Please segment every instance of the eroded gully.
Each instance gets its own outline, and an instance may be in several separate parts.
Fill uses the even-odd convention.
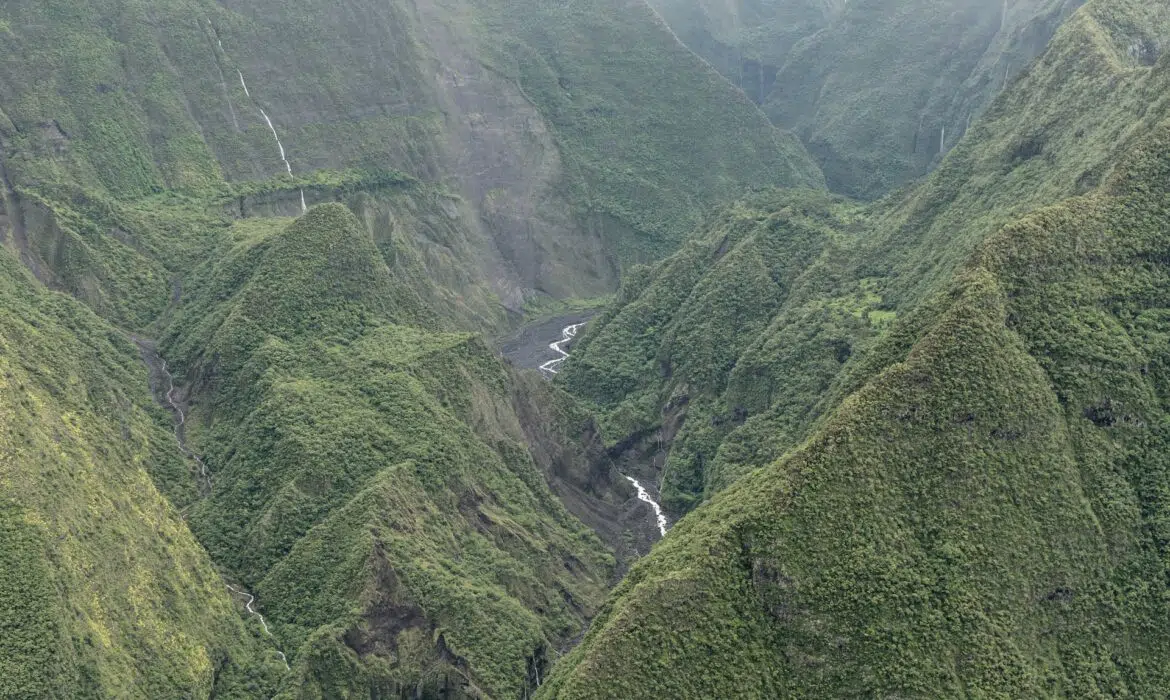
[[[165,382],[164,394],[166,406],[174,415],[173,433],[180,453],[197,464],[206,494],[210,493],[213,483],[212,475],[203,458],[188,446],[186,435],[186,423],[187,413],[178,395],[173,375],[168,368],[166,360],[162,358],[153,342],[142,338],[133,337],[135,344],[139,347],[142,357],[148,368],[160,375]],[[276,638],[272,634],[263,615],[254,608],[256,597],[245,590],[225,582],[226,588],[233,594],[245,599],[245,610],[261,622],[264,633],[275,642]],[[277,647],[276,652],[285,666],[286,670],[290,668],[285,654]]]
[[[565,347],[575,339],[580,329],[586,323],[580,323],[567,326],[562,329],[562,338],[558,341],[549,344],[549,348],[560,356],[541,365],[539,369],[549,375],[555,375],[559,373],[559,367],[571,356]],[[662,537],[666,536],[669,524],[663,510],[660,505],[650,494],[643,484],[633,477],[626,475],[621,475],[635,487],[638,499],[648,504],[651,508],[655,516],[655,523]]]

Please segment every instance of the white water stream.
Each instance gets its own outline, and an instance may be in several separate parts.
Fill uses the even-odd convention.
[[[650,505],[654,512],[656,517],[656,523],[662,537],[665,537],[668,529],[668,522],[661,507],[650,495],[644,486],[633,477],[625,476],[625,478],[633,484],[637,490],[638,499]]]
[[[551,349],[561,356],[543,364],[538,368],[542,371],[552,374],[558,374],[557,367],[564,363],[568,359],[569,353],[562,347],[574,339],[579,329],[586,324],[583,323],[566,326],[562,331],[562,339],[549,345]]]
[[[200,473],[208,489],[212,489],[212,481],[210,473],[203,459],[187,447],[183,438],[186,416],[184,411],[174,397],[176,389],[173,376],[168,370],[166,361],[159,358],[161,362],[161,370],[169,384],[165,397],[170,407],[176,415],[174,430],[175,439],[181,452],[186,456],[196,462],[200,468]]]
[[[567,326],[562,331],[562,339],[553,343],[548,346],[561,356],[542,364],[539,369],[553,375],[558,373],[557,368],[571,356],[563,347],[576,338],[578,332],[586,323],[580,323]],[[646,488],[638,481],[632,477],[623,475],[636,489],[638,499],[648,504],[653,510],[657,527],[662,537],[666,536],[668,525],[668,521],[659,503],[655,501]]]
[[[279,151],[280,159],[289,175],[293,176],[293,170],[287,158],[285,149],[277,131],[270,117],[251,94],[241,69],[237,69],[237,73],[241,85],[246,95],[253,103],[265,121],[275,141]],[[307,205],[303,189],[300,189],[300,197],[303,213],[307,212]],[[216,33],[218,48],[223,51],[222,41],[218,40],[218,33]],[[214,32],[214,27],[208,18],[207,22]]]
[[[168,370],[166,361],[159,357],[161,371],[167,380],[168,386],[165,396],[168,404],[176,416],[174,435],[180,451],[187,457],[192,459],[199,465],[202,477],[210,491],[212,485],[211,475],[203,459],[187,447],[183,435],[186,418],[186,414],[179,403],[175,398],[176,389],[173,376]],[[228,584],[224,584],[232,593],[247,598],[245,607],[247,611],[259,619],[266,635],[275,639],[271,633],[263,616],[254,609],[255,596],[243,590]],[[285,655],[281,650],[275,649],[287,669],[290,668]]]

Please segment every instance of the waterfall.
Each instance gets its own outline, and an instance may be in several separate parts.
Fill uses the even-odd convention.
[[[656,519],[656,523],[662,537],[666,537],[668,522],[661,507],[649,494],[645,487],[632,477],[626,476],[624,477],[633,484],[637,490],[638,499],[650,505],[654,512]]]
[[[280,158],[290,176],[293,174],[291,165],[287,159],[285,150],[277,132],[270,118],[264,109],[258,107],[260,112],[272,134],[279,150]]]
[[[251,99],[267,125],[276,143],[281,161],[289,175],[293,177],[293,170],[287,157],[285,149],[273,122],[266,111],[256,100],[251,93],[242,70],[237,69],[237,73],[241,86],[247,97]],[[307,212],[307,205],[303,188],[300,191],[300,200],[303,213]],[[223,46],[216,33],[217,42],[222,52]],[[207,19],[208,24],[211,25],[211,20]]]
[[[196,462],[200,469],[200,474],[209,492],[212,487],[212,479],[208,469],[202,457],[190,450],[186,443],[184,436],[186,415],[180,404],[176,401],[175,396],[176,389],[173,376],[167,368],[167,362],[159,356],[161,371],[168,383],[168,387],[165,396],[170,407],[176,416],[173,432],[181,453]]]

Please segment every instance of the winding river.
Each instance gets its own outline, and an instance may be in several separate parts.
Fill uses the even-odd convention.
[[[242,589],[235,587],[230,584],[225,584],[228,590],[235,594],[246,598],[245,609],[251,614],[258,618],[266,635],[275,639],[270,631],[262,614],[254,609],[255,596]],[[285,666],[286,670],[290,670],[286,655],[280,650],[276,648],[276,653],[278,654]]]
[[[564,347],[575,339],[579,331],[587,323],[583,322],[567,326],[562,329],[562,335],[561,339],[550,344],[549,348],[560,356],[541,365],[538,369],[551,375],[555,375],[559,373],[558,369],[571,355]],[[621,475],[626,479],[637,489],[637,498],[651,507],[655,516],[655,523],[662,537],[666,536],[669,524],[662,508],[645,487],[636,479],[627,475]]]
[[[553,343],[548,346],[560,356],[543,364],[539,368],[540,370],[553,375],[558,374],[558,367],[566,361],[570,355],[563,347],[576,337],[578,330],[586,324],[584,322],[567,326],[562,331],[562,339]]]
[[[187,457],[195,461],[200,469],[200,474],[208,490],[212,489],[212,481],[210,473],[205,463],[201,457],[187,447],[184,435],[186,416],[184,411],[174,397],[176,389],[173,376],[167,368],[167,362],[160,357],[160,369],[167,381],[168,385],[165,397],[169,406],[176,416],[174,428],[174,434],[180,451]]]

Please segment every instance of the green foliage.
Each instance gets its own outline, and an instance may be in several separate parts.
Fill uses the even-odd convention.
[[[1170,279],[1162,265],[1170,216],[1163,179],[1170,161],[1170,129],[1162,128],[1136,150],[1125,172],[1139,171],[1140,190],[1124,187],[1039,211],[988,240],[970,266],[938,300],[909,352],[846,399],[794,453],[744,478],[687,519],[629,578],[545,691],[545,697],[708,697],[720,687],[734,687],[739,697],[908,696],[948,697],[966,694],[999,697],[1161,695],[1170,682],[1160,662],[1170,643],[1159,621],[1165,616],[1166,556],[1161,528],[1170,473],[1165,470],[1167,396],[1161,359],[1168,351],[1165,306]],[[616,659],[645,671],[635,677],[619,671]]]
[[[615,560],[551,493],[544,475],[553,453],[564,480],[593,478],[591,458],[570,440],[594,428],[587,414],[533,378],[517,378],[482,340],[461,330],[502,331],[527,302],[608,294],[622,265],[671,252],[713,203],[753,184],[822,185],[819,172],[802,148],[681,46],[645,7],[602,0],[574,8],[538,3],[461,2],[420,15],[407,3],[348,0],[343,7],[261,0],[244,13],[209,0],[17,0],[0,7],[0,212],[0,372],[0,483],[15,505],[0,512],[0,623],[20,631],[3,637],[2,696],[270,698],[282,667],[255,617],[243,622],[218,573],[251,589],[294,667],[281,686],[282,698],[418,694],[511,697],[528,693],[547,672],[552,657],[583,629],[611,578]],[[187,420],[179,434],[213,471],[210,494],[175,444],[170,414],[151,403],[142,364],[122,330],[158,337]],[[601,45],[636,47],[615,64],[596,50]],[[287,176],[271,131],[277,129],[295,174]],[[544,417],[538,426],[522,424],[519,413]]]
[[[653,260],[674,249],[698,225],[712,203],[735,196],[746,187],[774,186],[823,187],[822,175],[792,134],[772,128],[759,110],[677,42],[647,5],[619,0],[592,0],[582,3],[510,2],[486,1],[482,52],[491,57],[495,70],[513,80],[550,123],[566,162],[574,202],[607,228],[607,245],[625,263]]]
[[[145,373],[133,344],[76,301],[39,287],[6,251],[0,254],[0,476],[4,497],[0,510],[0,618],[6,631],[0,638],[4,658],[0,697],[49,697],[241,697],[270,691],[276,668],[261,660],[267,655],[246,633],[210,561],[173,508],[158,492],[150,476],[169,474],[191,479],[175,448],[167,418],[154,408],[145,386]]]
[[[1072,17],[1035,68],[1004,95],[922,186],[861,209],[816,195],[759,197],[728,209],[674,257],[628,281],[616,305],[591,324],[563,375],[568,389],[598,406],[610,441],[617,443],[661,431],[671,443],[661,491],[674,511],[683,512],[740,476],[779,457],[802,441],[816,422],[883,365],[868,357],[872,346],[893,328],[891,319],[914,311],[946,285],[982,242],[1003,225],[1037,207],[1084,191],[1090,173],[1099,184],[1129,146],[1168,108],[1160,97],[1170,76],[1163,66],[1139,67],[1123,58],[1130,41],[1167,26],[1167,15],[1138,3],[1094,3]],[[760,229],[748,239],[790,267],[773,272],[772,283],[751,282],[751,264],[736,246],[752,225]],[[1035,124],[1046,124],[1042,157],[1018,160],[1020,144],[1036,137]],[[764,221],[774,221],[774,233],[765,235]],[[774,280],[787,278],[778,297]]]
[[[45,557],[46,544],[43,533],[35,524],[28,522],[20,510],[8,504],[0,504],[0,627],[6,632],[0,639],[0,677],[0,697],[8,698],[29,697],[64,697],[69,687],[76,683],[76,669],[67,667],[62,655],[64,639],[60,628],[61,612]]]
[[[1010,90],[925,184],[882,203],[838,212],[786,296],[712,390],[693,369],[654,377],[624,393],[588,393],[591,386],[605,387],[604,366],[626,356],[648,364],[665,354],[662,336],[643,346],[621,339],[625,317],[675,319],[691,301],[668,297],[667,269],[688,270],[688,289],[719,278],[732,290],[714,235],[705,239],[706,256],[686,249],[636,279],[585,337],[564,373],[567,386],[590,398],[617,426],[631,402],[640,400],[641,432],[674,430],[663,493],[680,511],[708,498],[631,572],[541,693],[548,698],[657,697],[747,697],[1157,697],[1170,687],[1161,659],[1167,654],[1164,513],[1168,483],[1167,327],[1170,125],[1163,99],[1167,63],[1143,66],[1126,59],[1133,37],[1166,28],[1163,10],[1121,1],[1092,3],[1070,20],[1039,64]],[[778,200],[760,212],[793,219]],[[701,343],[695,330],[675,342]],[[714,230],[732,231],[730,214]]]
[[[528,449],[513,403],[514,380],[499,358],[477,336],[429,331],[425,308],[410,288],[391,276],[382,253],[348,208],[335,204],[315,207],[293,223],[249,227],[224,254],[206,263],[175,313],[165,353],[198,390],[187,431],[214,474],[213,493],[191,509],[191,526],[215,559],[257,591],[272,629],[291,657],[305,697],[453,684],[462,692],[514,696],[530,683],[527,670],[546,664],[547,653],[579,631],[607,584],[613,562],[596,539],[552,496]]]
[[[879,197],[936,167],[986,109],[1042,54],[1056,29],[1085,0],[1023,0],[1005,5],[977,0],[950,0],[946,2],[901,2],[883,0],[876,2],[844,4],[826,29],[797,44],[781,64],[765,109],[775,122],[798,133],[822,166],[832,190],[868,199]]]
[[[772,90],[777,74],[796,44],[829,25],[845,4],[822,0],[687,0],[651,0],[650,4],[657,9],[681,40],[757,103],[762,103]]]

